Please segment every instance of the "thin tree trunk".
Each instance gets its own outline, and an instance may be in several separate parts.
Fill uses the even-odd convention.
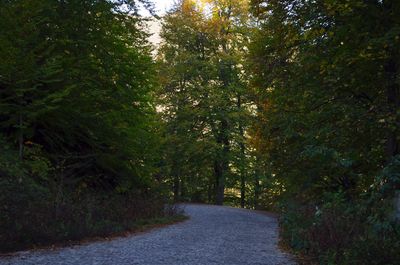
[[[56,193],[55,212],[55,219],[58,220],[60,216],[61,212],[61,206],[63,202],[64,197],[63,194],[64,188],[64,174],[65,160],[61,160],[59,163],[59,181]]]
[[[260,159],[258,154],[256,157],[256,166],[254,174],[254,209],[258,209],[259,207],[260,186]]]
[[[218,135],[216,140],[217,144],[221,147],[221,150],[218,150],[217,156],[214,162],[214,175],[216,183],[215,189],[216,191],[216,199],[215,203],[218,205],[223,205],[224,199],[225,184],[225,180],[227,173],[229,169],[229,160],[228,158],[230,150],[230,146],[228,134],[228,121],[225,119],[221,119],[221,128]]]
[[[245,208],[245,203],[246,195],[245,186],[246,182],[245,181],[245,176],[242,172],[241,179],[241,208]]]
[[[214,166],[214,172],[216,180],[216,205],[223,205],[224,197],[225,181],[222,170],[221,161],[215,161]]]
[[[179,202],[180,200],[180,180],[178,175],[175,175],[174,178],[173,190],[174,196],[174,202]]]
[[[18,139],[19,145],[19,159],[22,160],[23,160],[24,146],[24,142],[23,125],[23,118],[21,112],[19,115],[19,135]]]
[[[213,192],[214,188],[213,190],[213,183],[212,178],[210,178],[208,184],[208,194],[207,192],[208,203],[210,203],[214,200],[212,200]]]
[[[185,186],[186,184],[185,180],[185,176],[181,176],[180,179],[180,180],[179,199],[182,200],[180,201],[185,200],[185,199],[188,194],[187,190]]]
[[[240,159],[241,157],[240,166],[240,175],[241,183],[240,187],[241,193],[241,208],[245,208],[246,193],[246,189],[245,191],[246,185],[245,168],[243,165],[245,158],[245,153],[244,134],[244,130],[242,124],[242,120],[239,120],[239,124],[240,150]],[[242,105],[242,101],[241,96],[242,95],[238,94],[237,99],[237,108],[239,113],[241,113]]]
[[[171,171],[173,179],[173,195],[174,202],[179,202],[181,198],[180,193],[181,187],[180,178],[178,170],[178,166],[176,161],[173,161],[172,167]]]

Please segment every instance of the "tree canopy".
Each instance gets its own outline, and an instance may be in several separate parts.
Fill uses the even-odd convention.
[[[399,76],[400,48],[400,2],[389,0],[340,0],[336,1],[284,0],[178,0],[162,18],[158,18],[151,0],[9,0],[0,2],[0,208],[0,250],[9,250],[39,244],[48,241],[54,242],[130,229],[132,221],[166,215],[168,203],[190,201],[280,212],[282,240],[295,251],[308,255],[321,264],[397,264],[400,259],[400,209],[395,210],[396,200],[400,201],[400,81]],[[138,14],[141,5],[161,22],[161,43],[155,50],[148,41],[149,33],[145,31],[147,19]]]

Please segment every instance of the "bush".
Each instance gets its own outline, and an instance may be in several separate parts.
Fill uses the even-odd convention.
[[[162,197],[151,195],[162,193],[149,188],[144,191],[132,189],[124,192],[119,192],[114,189],[94,189],[78,187],[76,183],[65,185],[60,189],[61,185],[57,179],[49,176],[54,172],[47,164],[42,156],[35,151],[35,159],[20,161],[17,154],[4,143],[2,143],[5,150],[0,156],[0,252],[14,251],[36,246],[47,245],[72,240],[77,240],[87,237],[108,235],[137,228],[139,221],[176,215],[177,211],[174,207],[165,208],[165,202]],[[27,149],[27,153],[34,154]],[[36,170],[41,174],[35,174]]]
[[[0,251],[4,252],[23,249],[29,247],[45,245],[50,245],[56,243],[96,236],[105,236],[116,233],[135,230],[143,220],[148,220],[170,216],[175,214],[174,209],[164,210],[164,201],[158,198],[153,198],[149,196],[140,196],[132,194],[119,194],[121,195],[110,194],[101,196],[93,194],[87,195],[84,197],[66,199],[61,205],[57,205],[48,197],[33,197],[35,193],[30,190],[25,185],[20,187],[17,191],[26,193],[24,198],[20,197],[18,202],[8,200],[13,197],[2,197],[2,204],[6,198],[6,205],[13,205],[11,208],[7,206],[8,211],[2,211],[2,217],[0,221]]]
[[[380,200],[373,202],[370,199],[372,195],[367,196],[369,200],[350,200],[342,193],[325,194],[323,202],[319,205],[310,205],[288,204],[281,219],[282,231],[282,237],[295,250],[314,257],[322,264],[397,264],[400,260],[400,225],[393,219],[388,218],[388,210],[392,206],[389,200]]]

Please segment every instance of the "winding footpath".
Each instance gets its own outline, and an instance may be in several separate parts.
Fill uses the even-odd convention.
[[[48,250],[21,252],[11,257],[0,257],[0,265],[137,265],[218,265],[245,265],[249,264],[260,265],[278,265],[295,264],[291,257],[279,250],[277,246],[278,240],[278,224],[275,218],[253,211],[220,206],[198,205],[183,205],[186,214],[190,216],[190,220],[164,228],[155,229],[147,233],[116,239],[111,241],[90,243],[85,245],[71,247],[55,250]]]

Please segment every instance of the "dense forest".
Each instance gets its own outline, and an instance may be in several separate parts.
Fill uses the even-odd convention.
[[[389,0],[178,0],[164,16],[158,17],[150,0],[1,0],[0,9],[0,251],[6,251],[92,236],[100,236],[133,229],[141,222],[169,222],[177,217],[173,202],[197,202],[279,212],[282,244],[318,264],[399,264],[400,257],[400,1]],[[160,45],[154,48],[148,41],[147,19],[137,13],[140,6],[145,7],[162,24]]]

